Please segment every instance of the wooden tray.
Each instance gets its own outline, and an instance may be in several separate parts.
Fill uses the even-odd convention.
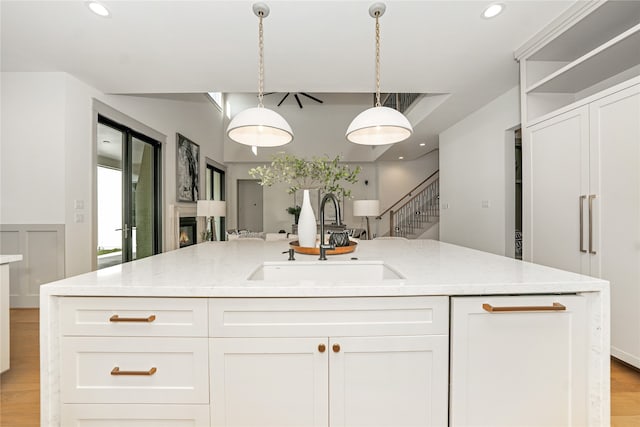
[[[292,241],[289,246],[294,249],[295,252],[303,254],[314,255],[319,255],[320,251],[319,247],[303,247],[299,246],[299,241]],[[328,249],[326,252],[327,255],[337,255],[349,253],[354,252],[356,248],[357,243],[353,241],[349,241],[349,246],[336,247],[335,249]]]

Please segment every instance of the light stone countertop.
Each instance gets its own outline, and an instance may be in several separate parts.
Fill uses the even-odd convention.
[[[23,255],[9,254],[7,255],[0,255],[0,265],[2,264],[6,264],[14,262],[20,261],[23,259]]]
[[[606,281],[431,240],[385,240],[361,241],[354,253],[328,256],[328,261],[317,261],[318,256],[295,254],[297,262],[318,263],[331,270],[331,264],[349,263],[354,256],[360,261],[382,261],[405,278],[379,282],[333,281],[319,277],[313,280],[297,280],[294,276],[289,280],[274,282],[252,281],[247,279],[262,263],[277,262],[287,263],[288,241],[267,242],[234,240],[227,242],[207,242],[128,263],[54,282],[41,286],[41,296],[119,296],[184,297],[312,297],[454,295],[467,295],[561,293],[600,291],[609,287]]]

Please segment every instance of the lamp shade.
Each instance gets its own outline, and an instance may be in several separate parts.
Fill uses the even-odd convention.
[[[253,107],[242,111],[235,116],[231,121],[227,129],[227,134],[229,138],[239,143],[250,146],[263,147],[273,147],[285,145],[293,140],[293,133],[291,127],[283,117],[275,111],[262,107]]]
[[[377,216],[380,211],[380,205],[379,200],[355,200],[353,203],[353,216]]]
[[[212,217],[226,217],[226,201],[212,200],[197,200],[197,216]]]
[[[354,118],[347,130],[346,134],[346,138],[353,143],[365,145],[381,145],[390,144],[402,141],[408,138],[412,134],[413,130],[411,125],[407,118],[401,113],[394,109],[387,107],[380,106],[367,109]]]

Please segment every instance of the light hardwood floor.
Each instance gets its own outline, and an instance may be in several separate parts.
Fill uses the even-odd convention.
[[[0,427],[34,427],[39,425],[39,341],[38,317],[39,313],[37,309],[11,309],[11,369],[0,376]],[[615,427],[640,427],[640,372],[639,372],[613,360],[611,371],[611,412],[612,416],[611,425]]]

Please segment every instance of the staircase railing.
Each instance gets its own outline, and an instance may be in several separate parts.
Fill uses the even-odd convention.
[[[393,208],[403,202],[407,197],[411,197],[417,189],[422,187],[431,180],[439,176],[439,170],[437,170],[428,177],[422,181],[414,187],[407,193],[401,197],[394,203],[377,216],[376,219],[380,220],[386,213],[391,211]]]
[[[409,237],[425,227],[425,225],[439,217],[439,170],[431,175],[417,186],[410,192],[381,214],[378,218],[380,218],[387,212],[389,212],[389,236]],[[396,209],[392,209],[409,196],[413,196]],[[421,190],[414,194],[412,193],[422,186],[424,186]]]

